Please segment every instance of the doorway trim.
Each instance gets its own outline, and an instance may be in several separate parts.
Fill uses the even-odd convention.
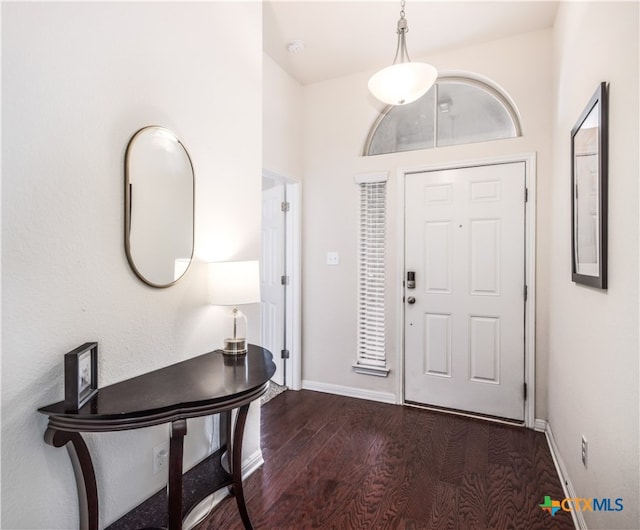
[[[405,223],[405,178],[407,174],[519,162],[525,163],[525,187],[527,191],[527,200],[525,204],[525,284],[527,288],[527,296],[525,303],[524,381],[527,389],[524,414],[524,426],[533,429],[535,425],[535,402],[536,398],[535,383],[536,352],[535,341],[536,287],[535,283],[536,257],[536,171],[536,152],[519,154],[498,156],[447,163],[438,163],[413,167],[399,168],[397,172],[397,228],[398,283],[399,289],[396,304],[398,318],[397,351],[401,352],[397,362],[397,385],[400,404],[405,404],[405,389],[404,368],[405,362],[404,319],[405,305],[402,300],[404,292],[403,285],[405,265],[405,249],[404,245]]]
[[[285,186],[285,199],[289,204],[289,211],[286,217],[285,242],[286,253],[285,264],[287,274],[290,279],[286,289],[285,306],[286,315],[285,320],[285,344],[289,346],[289,364],[285,383],[287,387],[293,390],[298,390],[302,389],[301,334],[301,227],[302,183],[298,180],[263,168],[261,176],[269,178],[281,183]],[[272,352],[276,356],[281,352]]]

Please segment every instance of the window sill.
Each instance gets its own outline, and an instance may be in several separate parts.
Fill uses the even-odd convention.
[[[381,377],[387,377],[390,371],[387,367],[370,366],[362,365],[355,363],[357,364],[351,365],[356,373]]]

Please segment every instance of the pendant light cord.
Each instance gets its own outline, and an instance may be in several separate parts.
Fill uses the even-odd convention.
[[[406,41],[405,36],[409,29],[405,16],[405,0],[401,0],[400,18],[397,24],[397,31],[398,37],[397,42],[397,46],[393,64],[400,63],[411,62],[406,46]]]

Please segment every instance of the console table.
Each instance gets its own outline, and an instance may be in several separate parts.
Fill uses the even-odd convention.
[[[252,529],[244,498],[241,471],[243,433],[250,403],[265,393],[269,381],[275,372],[272,355],[268,350],[254,345],[249,345],[247,354],[237,357],[224,355],[218,350],[121,382],[99,389],[98,393],[77,412],[66,412],[63,401],[40,408],[38,411],[49,416],[48,428],[45,433],[45,442],[55,447],[67,447],[76,477],[80,511],[80,529],[85,530],[98,530],[98,498],[95,473],[90,454],[81,432],[107,432],[142,428],[171,422],[168,481],[168,530],[182,530],[182,520],[189,514],[183,513],[182,477],[183,473],[183,443],[187,430],[187,419],[206,415],[221,414],[221,455],[220,467],[225,464],[222,474],[225,480],[214,485],[206,496],[224,487],[229,487],[237,502],[239,512],[246,529]],[[234,409],[238,410],[234,425],[231,414]]]

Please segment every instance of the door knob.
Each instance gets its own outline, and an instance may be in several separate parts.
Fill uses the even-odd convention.
[[[408,305],[409,304],[414,304],[416,300],[415,297],[411,297],[413,296],[407,298]]]

